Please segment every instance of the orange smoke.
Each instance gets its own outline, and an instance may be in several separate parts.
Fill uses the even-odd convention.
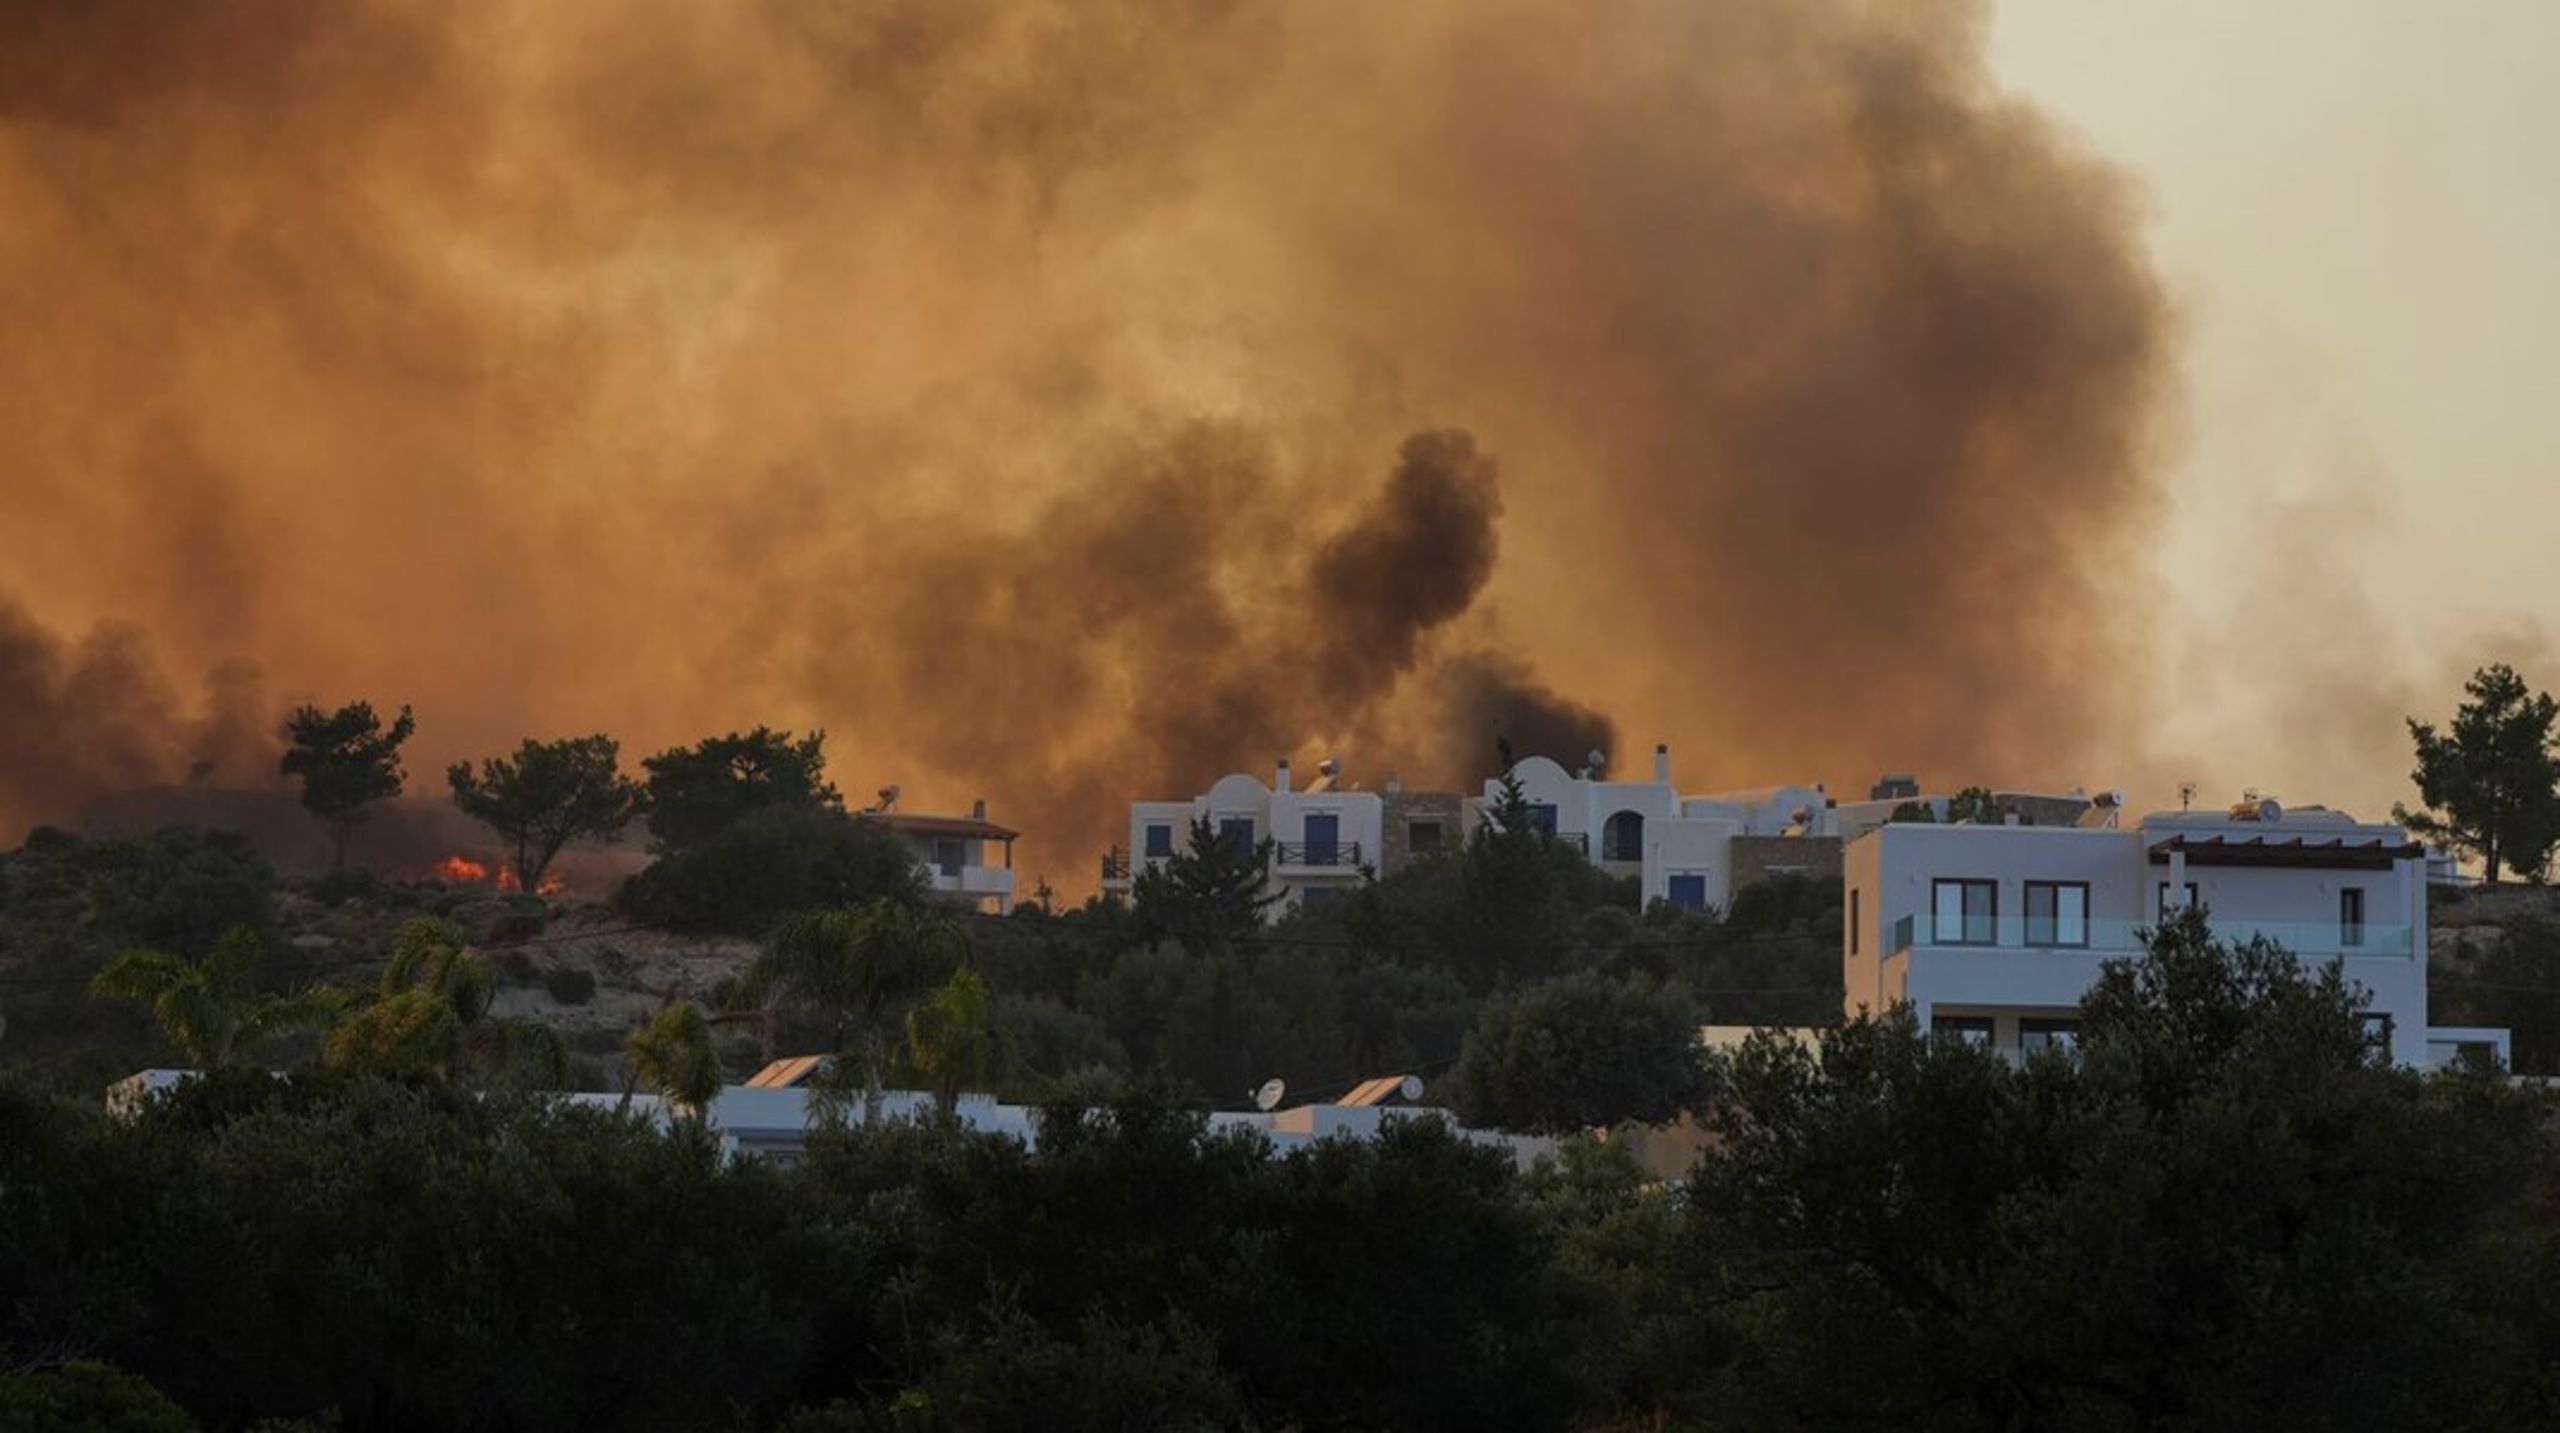
[[[1457,783],[1483,775],[1497,727],[1569,761],[1613,719],[1631,749],[1668,739],[1697,788],[1818,777],[1858,789],[1880,769],[2068,785],[2143,726],[2133,564],[2157,503],[2146,452],[2169,369],[2169,325],[2127,189],[1988,74],[1982,3],[1629,0],[1600,7],[1427,0],[1387,5],[745,0],[719,6],[302,0],[0,5],[0,574],[0,838],[116,781],[273,783],[273,754],[188,693],[226,657],[261,663],[269,711],[303,699],[417,706],[413,775],[541,737],[607,730],[630,756],[757,723],[824,729],[843,790],[903,782],[919,810],[989,805],[1023,829],[1027,872],[1074,880],[1140,797],[1337,750],[1362,782]]]

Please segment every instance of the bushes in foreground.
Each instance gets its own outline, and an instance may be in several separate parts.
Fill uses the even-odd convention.
[[[1528,1175],[1430,1120],[1287,1152],[1151,1097],[1048,1112],[1038,1148],[937,1123],[820,1134],[797,1167],[725,1162],[703,1134],[418,1080],[229,1072],[197,1082],[127,1122],[0,1084],[0,1377],[97,1359],[145,1381],[207,1427],[293,1417],[350,1428],[1448,1428],[1673,1427],[2474,1428],[2560,1426],[2560,1243],[2549,1104],[2483,1075],[2421,1076],[2368,1063],[2352,991],[2268,948],[2225,949],[2192,917],[2163,930],[2147,961],[2111,967],[2083,1009],[2080,1050],[2014,1065],[1896,1017],[1841,1026],[1811,1049],[1768,1036],[1700,1072],[1717,1144],[1679,1190],[1655,1184],[1623,1149],[1577,1141]],[[0,1383],[0,1400],[70,1397],[60,1379]],[[86,1398],[136,1391],[87,1372]]]

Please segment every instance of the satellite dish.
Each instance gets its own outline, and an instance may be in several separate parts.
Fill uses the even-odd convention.
[[[1603,751],[1594,747],[1586,755],[1586,763],[1589,769],[1595,773],[1604,770],[1607,764],[1607,754]]]
[[[875,809],[885,812],[893,808],[896,801],[902,793],[900,785],[893,783],[878,789],[879,804]]]
[[[1276,1108],[1285,1094],[1286,1088],[1282,1079],[1274,1078],[1263,1083],[1254,1094],[1254,1102],[1258,1110],[1269,1112]]]
[[[1327,777],[1333,777],[1338,775],[1341,768],[1340,759],[1333,757],[1328,757],[1319,763],[1318,771],[1321,775]]]
[[[1409,1074],[1402,1078],[1398,1086],[1398,1094],[1406,1103],[1417,1102],[1423,1097],[1424,1084],[1419,1076]]]

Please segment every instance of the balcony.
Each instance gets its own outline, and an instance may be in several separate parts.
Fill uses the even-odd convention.
[[[1275,861],[1280,870],[1355,873],[1364,865],[1360,843],[1335,841],[1330,843],[1278,842]]]
[[[1100,885],[1104,891],[1123,892],[1130,888],[1132,881],[1131,859],[1126,852],[1115,846],[1100,858]]]
[[[928,869],[927,878],[930,888],[940,893],[970,896],[997,896],[1009,898],[1014,890],[1014,872],[1004,867],[962,866],[956,867],[939,866]]]
[[[1887,953],[1907,952],[1915,947],[1946,950],[1998,950],[2122,956],[2138,955],[2144,948],[2142,935],[2160,922],[2096,919],[2079,922],[2072,941],[2058,938],[2065,928],[2057,922],[2039,919],[2031,932],[2027,918],[2018,914],[1948,923],[1943,933],[1930,915],[1906,915],[1895,921],[1887,934]],[[2235,945],[2262,937],[2299,956],[2316,961],[2338,958],[2408,958],[2415,952],[2415,926],[2366,923],[2352,927],[2338,922],[2255,922],[2211,916],[2208,921],[2216,938]]]

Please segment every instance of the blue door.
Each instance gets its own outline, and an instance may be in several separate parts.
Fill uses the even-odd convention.
[[[1240,856],[1250,856],[1256,842],[1255,823],[1251,818],[1221,818],[1218,829],[1220,837]]]
[[[1704,910],[1706,906],[1706,878],[1702,875],[1673,875],[1668,878],[1668,899],[1673,905],[1692,910]]]
[[[1338,862],[1339,819],[1337,815],[1310,813],[1304,817],[1305,863],[1314,866],[1332,866]]]
[[[1558,829],[1558,818],[1557,807],[1551,803],[1536,803],[1529,807],[1530,823],[1532,829],[1542,836],[1554,837]]]

